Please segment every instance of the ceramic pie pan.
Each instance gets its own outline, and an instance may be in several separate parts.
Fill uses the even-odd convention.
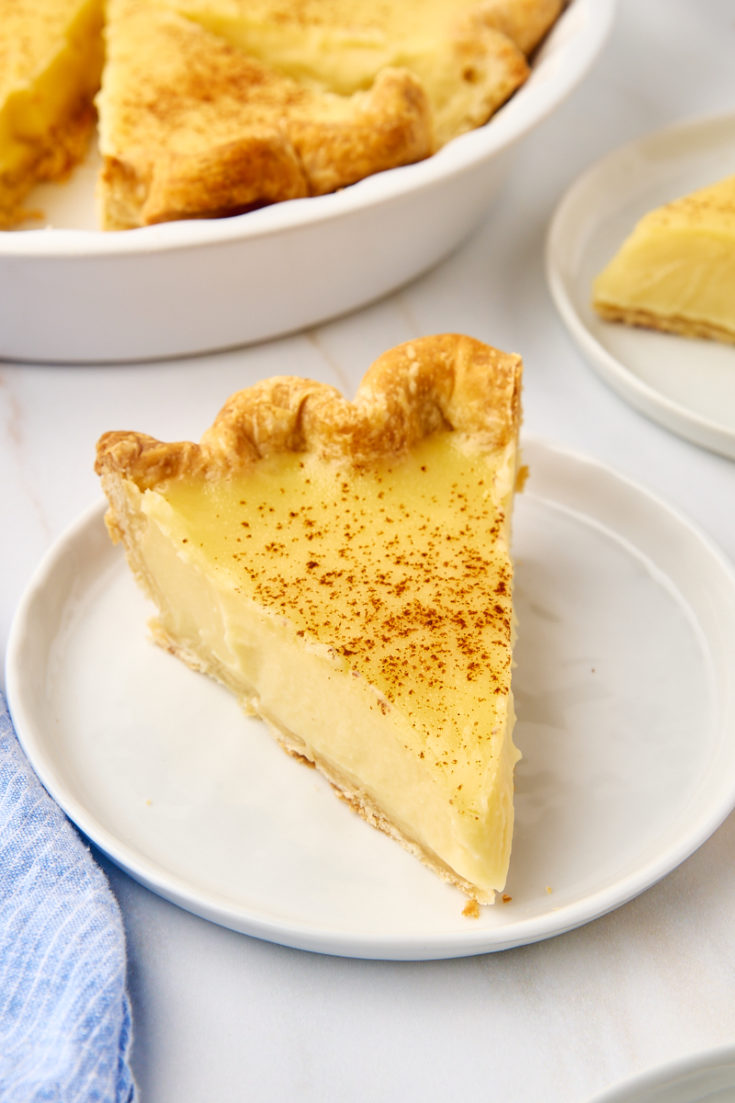
[[[13,718],[25,751],[50,792],[86,835],[133,877],[172,902],[224,926],[285,945],[346,956],[420,960],[497,951],[557,935],[623,904],[675,868],[711,834],[735,804],[735,577],[722,555],[687,521],[641,489],[595,463],[538,442],[525,443],[532,478],[518,501],[515,524],[516,600],[520,629],[514,683],[519,719],[515,738],[525,756],[516,771],[517,821],[506,900],[484,909],[476,920],[463,915],[464,898],[338,800],[319,775],[283,753],[258,721],[243,717],[231,695],[150,643],[145,626],[150,610],[131,580],[120,549],[111,546],[97,504],[52,548],[20,605],[8,643],[7,692]]]
[[[547,272],[551,292],[564,323],[593,369],[631,405],[683,438],[735,459],[735,347],[710,341],[681,338],[600,320],[591,307],[592,280],[609,260],[640,217],[653,208],[735,172],[735,113],[718,117],[694,120],[644,137],[608,155],[585,172],[562,199],[552,220],[547,245]]]
[[[262,340],[316,324],[388,293],[436,263],[460,243],[485,214],[510,168],[515,144],[553,111],[589,70],[610,28],[615,0],[572,0],[537,57],[530,79],[485,127],[456,139],[428,161],[375,175],[337,194],[288,202],[227,219],[187,221],[109,234],[94,230],[94,162],[82,166],[66,186],[46,186],[32,200],[47,212],[48,224],[38,229],[0,233],[0,358],[31,361],[100,362],[186,355]]]

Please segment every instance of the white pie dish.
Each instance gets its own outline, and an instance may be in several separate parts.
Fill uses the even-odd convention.
[[[151,644],[144,624],[152,611],[134,586],[120,549],[110,545],[99,506],[81,518],[49,553],[26,593],[13,624],[7,658],[7,697],[22,745],[44,784],[75,823],[120,866],[161,896],[223,926],[285,945],[347,956],[416,960],[485,953],[552,937],[617,908],[671,871],[707,839],[735,805],[735,576],[722,555],[684,519],[644,491],[595,463],[527,439],[523,453],[533,472],[515,514],[516,601],[520,626],[514,682],[519,719],[515,738],[524,756],[516,771],[516,827],[506,902],[482,909],[477,920],[462,915],[464,898],[336,799],[324,779],[283,753],[259,722],[243,716],[231,695]]]
[[[193,354],[267,339],[321,322],[386,294],[433,265],[457,246],[483,217],[510,168],[515,144],[557,107],[589,70],[607,35],[613,18],[614,0],[572,0],[536,58],[530,79],[485,127],[456,139],[425,162],[378,174],[336,194],[288,202],[227,219],[178,222],[115,233],[94,230],[94,162],[82,165],[67,184],[44,187],[32,200],[46,211],[47,224],[40,228],[0,233],[0,358],[31,361],[104,362]]]

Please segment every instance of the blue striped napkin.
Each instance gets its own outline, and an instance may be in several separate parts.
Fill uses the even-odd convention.
[[[133,1103],[137,1094],[130,1069],[131,1015],[125,986],[126,970],[124,933],[118,907],[103,872],[78,834],[38,781],[19,745],[3,699],[0,694],[0,1100],[17,1103]]]

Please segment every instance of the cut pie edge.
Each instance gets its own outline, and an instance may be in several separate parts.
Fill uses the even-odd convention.
[[[729,176],[653,208],[639,218],[611,258],[594,279],[592,287],[592,307],[603,321],[690,338],[699,338],[729,344],[735,343],[735,313],[732,290],[735,285],[735,176]]]
[[[64,181],[86,155],[92,143],[97,117],[93,101],[100,84],[103,63],[102,32],[102,0],[80,0],[75,4],[71,2],[50,12],[42,4],[36,11],[30,3],[19,5],[15,11],[6,13],[5,33],[12,35],[19,44],[17,52],[7,53],[0,43],[0,64],[6,67],[0,104],[0,130],[3,135],[3,150],[0,159],[0,230],[9,230],[26,220],[42,218],[42,213],[33,206],[32,192],[40,183]],[[28,18],[28,9],[33,9],[33,17],[37,22],[32,34],[24,33],[23,19]]]
[[[434,851],[399,827],[368,794],[363,787],[354,784],[339,767],[290,729],[280,725],[258,707],[257,695],[244,695],[241,687],[234,687],[196,653],[171,638],[155,618],[149,623],[154,642],[196,672],[213,679],[235,694],[244,713],[262,721],[282,750],[305,765],[315,768],[329,784],[335,795],[368,825],[386,835],[445,883],[459,890],[466,898],[484,906],[493,905],[505,886],[505,879],[493,887],[484,889],[461,875]],[[511,774],[523,755],[512,738],[516,718],[512,689],[508,699],[508,731],[502,747],[504,759],[501,768]],[[509,852],[514,825],[512,804],[503,823],[505,843]],[[145,590],[145,581],[139,579]]]

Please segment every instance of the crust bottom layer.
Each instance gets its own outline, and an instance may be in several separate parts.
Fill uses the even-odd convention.
[[[603,320],[693,338],[706,339],[721,342],[735,344],[735,329],[731,329],[700,319],[696,319],[675,315],[661,315],[642,309],[625,308],[606,303],[595,301],[595,309]]]

